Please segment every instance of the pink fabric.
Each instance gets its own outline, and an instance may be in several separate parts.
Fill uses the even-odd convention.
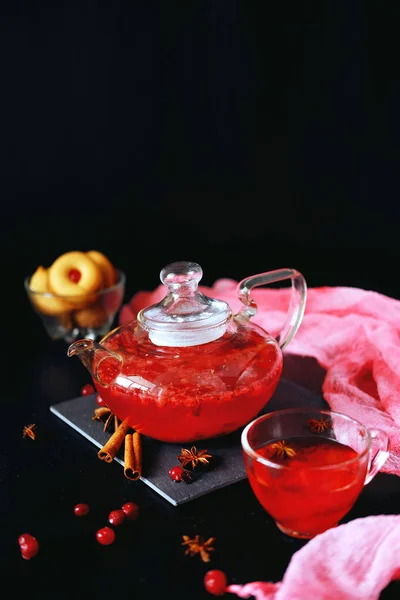
[[[323,387],[323,394],[331,409],[342,412],[359,420],[369,427],[379,428],[387,432],[391,441],[391,453],[381,471],[400,475],[400,301],[372,291],[346,287],[322,287],[309,289],[305,315],[299,330],[285,351],[297,355],[314,357],[326,371]],[[284,321],[291,291],[287,288],[277,289],[254,289],[251,294],[258,306],[258,311],[253,320],[276,336]],[[159,301],[166,295],[166,288],[162,284],[153,292],[139,292],[120,310],[120,323],[131,320],[141,308]],[[207,295],[225,300],[236,313],[242,306],[237,296],[237,282],[230,279],[218,279],[211,288],[200,286],[200,290]]]
[[[357,519],[329,530],[315,537],[292,556],[282,581],[276,584],[268,582],[254,582],[243,585],[229,585],[227,591],[235,594],[241,598],[248,598],[252,596],[259,600],[377,600],[381,592],[393,580],[400,578],[400,515],[381,515]]]

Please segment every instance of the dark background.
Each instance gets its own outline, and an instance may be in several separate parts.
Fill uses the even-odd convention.
[[[160,268],[172,260],[194,260],[202,264],[207,285],[220,276],[240,277],[289,265],[302,271],[311,285],[351,285],[376,289],[397,297],[396,271],[400,253],[398,247],[399,74],[396,56],[399,8],[386,3],[304,1],[289,3],[223,1],[183,2],[91,2],[2,2],[0,24],[2,125],[0,139],[2,259],[22,293],[22,279],[40,264],[47,266],[61,253],[73,249],[100,249],[129,274],[127,293],[157,286]]]
[[[23,279],[40,265],[49,266],[63,251],[99,249],[128,274],[126,300],[137,290],[155,288],[162,267],[174,260],[194,260],[202,264],[206,285],[221,277],[241,278],[263,271],[288,266],[302,271],[310,286],[347,285],[374,289],[400,299],[398,224],[399,101],[398,32],[400,7],[357,0],[277,3],[230,0],[169,2],[109,1],[3,1],[0,8],[1,116],[0,147],[0,270],[2,277],[2,389],[3,417],[0,464],[1,582],[11,581],[14,597],[106,599],[124,595],[134,598],[208,598],[200,582],[208,566],[182,556],[181,534],[217,535],[218,548],[213,566],[225,568],[231,581],[281,580],[291,556],[302,544],[282,537],[251,493],[247,482],[215,492],[177,512],[139,482],[136,488],[123,481],[119,464],[105,470],[87,441],[49,413],[49,405],[78,396],[89,375],[79,362],[66,359],[66,344],[51,342],[25,296]],[[364,492],[350,517],[399,512],[399,478],[380,474]],[[93,533],[111,509],[131,500],[140,503],[143,519],[120,532],[117,544],[105,549],[95,543]],[[286,377],[318,390],[324,374],[286,360]],[[42,549],[34,561],[22,561],[15,541],[23,530],[38,535]],[[76,521],[71,507],[82,499],[92,506],[89,521]],[[38,423],[36,442],[21,438],[24,424]],[[398,588],[392,583],[384,597],[399,597]]]

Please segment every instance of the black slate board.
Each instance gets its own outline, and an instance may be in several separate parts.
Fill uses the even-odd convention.
[[[223,487],[233,484],[246,478],[240,441],[241,430],[219,438],[204,440],[198,445],[198,449],[206,449],[212,454],[213,458],[210,468],[203,472],[196,471],[194,480],[190,484],[173,482],[168,475],[169,469],[178,463],[177,456],[181,450],[181,445],[162,443],[144,436],[142,440],[143,454],[143,475],[141,481],[150,487],[173,505],[177,506]],[[102,424],[92,420],[93,412],[96,407],[96,394],[80,397],[51,406],[50,411],[78,432],[100,449],[111,435],[103,432]],[[303,406],[329,408],[321,396],[287,380],[282,379],[274,395],[263,412],[270,412],[278,409],[299,407]],[[122,453],[114,459],[123,466],[123,458]]]

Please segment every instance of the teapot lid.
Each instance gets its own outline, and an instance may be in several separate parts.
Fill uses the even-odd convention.
[[[136,317],[142,328],[148,331],[150,340],[158,346],[180,347],[204,344],[219,338],[225,333],[228,320],[232,314],[229,305],[224,301],[207,297],[198,290],[198,284],[204,274],[199,264],[192,262],[180,261],[168,265],[161,270],[160,275],[161,282],[168,287],[168,292],[161,302],[150,306],[140,311]]]

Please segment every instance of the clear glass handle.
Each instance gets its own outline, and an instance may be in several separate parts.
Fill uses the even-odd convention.
[[[256,287],[290,279],[292,284],[290,303],[286,319],[282,329],[277,339],[281,349],[285,348],[296,333],[302,321],[305,309],[307,293],[307,287],[306,282],[302,274],[293,269],[286,268],[255,275],[242,280],[238,285],[238,295],[244,306],[237,315],[242,318],[249,319],[255,315],[257,311],[257,305],[250,295],[251,290]]]
[[[377,441],[378,447],[375,451],[371,450],[371,454],[368,469],[368,473],[365,480],[364,485],[368,484],[373,478],[380,470],[387,459],[389,455],[389,438],[387,434],[383,431],[378,429],[368,429],[369,433],[372,439]]]

